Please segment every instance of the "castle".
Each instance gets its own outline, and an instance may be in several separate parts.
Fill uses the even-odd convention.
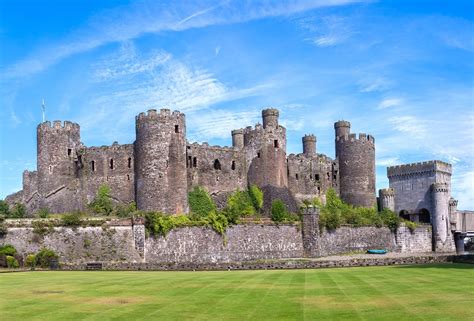
[[[43,122],[37,126],[37,171],[25,171],[23,175],[23,190],[7,197],[8,203],[23,202],[31,214],[45,207],[52,213],[83,209],[95,196],[99,187],[105,183],[111,187],[113,200],[118,203],[136,202],[138,209],[146,211],[160,211],[171,214],[188,212],[187,194],[195,186],[204,186],[218,203],[225,199],[228,194],[238,189],[243,190],[253,183],[263,189],[267,208],[272,199],[281,198],[292,210],[296,210],[299,202],[316,197],[324,199],[326,191],[333,187],[345,202],[358,206],[370,207],[376,205],[375,188],[375,154],[374,137],[364,134],[357,135],[350,132],[350,123],[346,121],[335,122],[336,160],[317,152],[315,135],[307,135],[302,138],[303,153],[286,155],[286,129],[279,124],[279,111],[275,109],[262,110],[263,125],[232,130],[232,147],[211,146],[207,144],[189,143],[186,138],[186,126],[185,115],[181,112],[162,109],[136,115],[136,141],[132,144],[92,147],[85,147],[80,139],[80,125],[66,121]]]

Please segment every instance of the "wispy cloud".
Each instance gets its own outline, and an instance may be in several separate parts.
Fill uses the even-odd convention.
[[[400,105],[402,103],[402,99],[396,98],[389,98],[382,100],[379,104],[377,108],[379,109],[383,109]]]
[[[409,115],[402,116],[392,117],[388,119],[391,124],[395,130],[408,134],[416,138],[423,138],[428,133],[428,128],[425,120]]]
[[[369,79],[364,79],[360,81],[359,80],[360,92],[366,93],[375,92],[379,92],[384,91],[390,88],[392,81],[389,80],[383,77],[375,77],[377,78]]]
[[[105,11],[94,16],[83,26],[72,32],[67,38],[45,46],[41,49],[33,50],[32,54],[12,65],[6,67],[3,72],[5,78],[14,78],[28,76],[42,71],[47,68],[72,55],[88,51],[109,43],[118,42],[134,39],[146,33],[156,33],[170,31],[180,31],[192,28],[199,28],[213,25],[237,23],[269,17],[286,16],[321,7],[345,5],[356,2],[362,2],[358,0],[306,1],[302,0],[284,1],[254,1],[247,3],[235,2],[225,2],[217,6],[211,1],[175,2],[168,3],[149,0],[135,1],[132,4]]]
[[[355,32],[349,18],[335,15],[329,15],[325,16],[319,16],[305,17],[299,21],[299,25],[311,35],[306,39],[319,47],[329,47],[341,44],[351,37]]]

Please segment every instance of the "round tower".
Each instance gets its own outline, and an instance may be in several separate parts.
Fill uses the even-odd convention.
[[[375,146],[373,136],[361,133],[357,138],[355,134],[350,134],[350,123],[345,121],[340,121],[335,123],[336,141],[336,158],[338,158],[340,175],[340,195],[342,200],[355,206],[370,207],[376,205],[375,190]]]
[[[449,191],[447,183],[432,183],[431,188],[432,208],[431,219],[433,227],[433,249],[438,252],[441,251],[454,251],[454,241],[450,230],[449,213]]]
[[[233,147],[238,149],[242,149],[244,145],[244,133],[243,129],[235,129],[237,130],[232,130],[231,135],[232,133],[232,143]]]
[[[279,112],[277,109],[269,108],[271,109],[265,109],[262,111],[263,125],[264,128],[278,128],[278,124]]]
[[[306,135],[302,138],[303,148],[303,153],[306,155],[315,155],[316,153],[316,144],[317,140],[316,136],[312,135]]]
[[[388,209],[392,211],[395,211],[395,193],[393,188],[387,188],[385,189],[381,189],[379,190],[380,210]]]
[[[141,112],[136,118],[136,140],[134,144],[135,164],[136,201],[138,209],[146,211],[160,211],[168,214],[187,213],[188,209],[187,200],[186,143],[185,115],[176,111],[172,112],[167,109],[162,109],[159,113],[155,110],[149,110],[147,114]]]

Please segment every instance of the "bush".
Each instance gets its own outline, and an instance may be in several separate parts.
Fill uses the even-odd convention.
[[[147,212],[145,215],[145,227],[148,233],[155,236],[166,236],[170,230],[177,227],[184,226],[188,226],[193,225],[189,217],[184,215],[176,216],[169,216],[159,212]]]
[[[252,203],[251,197],[247,191],[237,191],[230,195],[227,201],[227,205],[225,209],[224,208],[224,213],[227,218],[228,222],[234,224],[238,223],[238,219],[242,216],[248,216],[255,215],[255,209]]]
[[[4,224],[5,223],[0,223],[0,237],[2,237],[8,233],[8,229],[7,228]]]
[[[228,222],[227,217],[221,212],[215,211],[211,211],[208,215],[204,220],[205,223],[213,229],[213,230],[222,235],[224,235],[229,223]]]
[[[0,216],[4,215],[2,216],[8,217],[10,216],[10,212],[8,203],[6,201],[2,200],[0,200]]]
[[[48,218],[50,214],[49,210],[46,208],[43,208],[39,209],[39,210],[37,214],[40,218]]]
[[[16,250],[13,245],[7,244],[3,246],[0,246],[0,255],[13,256],[18,252]]]
[[[16,203],[13,208],[9,213],[9,218],[22,218],[26,217],[26,208],[24,204],[20,203]]]
[[[36,266],[40,266],[42,268],[48,268],[51,266],[52,262],[57,261],[58,257],[58,256],[53,250],[45,248],[42,248],[36,255],[35,260],[35,264]]]
[[[117,216],[122,218],[126,218],[131,217],[133,213],[137,211],[136,204],[133,200],[131,203],[123,205],[118,205],[115,210]]]
[[[326,228],[328,230],[334,230],[340,227],[342,221],[341,216],[341,211],[339,210],[330,211],[330,210],[324,207],[320,209],[320,213],[319,224],[320,229]]]
[[[192,215],[197,217],[197,218],[201,217],[205,217],[211,212],[216,210],[216,206],[214,202],[206,190],[203,187],[197,186],[193,188],[193,190],[189,192],[188,196],[188,200],[190,208]]]
[[[280,222],[284,221],[288,214],[288,211],[283,201],[279,199],[277,199],[272,202],[271,209],[271,219],[276,222]]]
[[[82,222],[81,217],[81,213],[78,211],[74,211],[76,212],[69,213],[65,213],[61,218],[62,225],[67,226],[77,226],[81,225]]]
[[[410,220],[405,220],[404,222],[405,226],[409,229],[412,234],[416,229],[418,225],[416,222],[408,221]]]
[[[33,269],[36,265],[36,256],[33,254],[28,254],[25,261],[25,266]]]
[[[111,190],[109,186],[105,184],[100,186],[98,190],[97,195],[94,199],[89,205],[89,207],[94,213],[107,216],[111,214],[113,210],[113,205],[111,197]]]
[[[54,227],[52,223],[53,222],[38,221],[36,220],[32,222],[33,232],[34,233],[40,236],[44,236],[46,233],[54,231]]]
[[[6,257],[7,265],[8,268],[19,268],[19,263],[17,259],[16,259],[12,256],[7,255]]]
[[[401,220],[399,216],[395,213],[389,209],[385,209],[379,213],[380,216],[382,220],[384,225],[388,227],[390,230],[394,231],[399,227]]]
[[[253,184],[253,185],[250,186],[249,191],[249,195],[253,205],[256,211],[259,212],[261,211],[263,207],[264,197],[263,191],[257,186]]]

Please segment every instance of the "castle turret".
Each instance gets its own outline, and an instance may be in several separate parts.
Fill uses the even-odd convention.
[[[346,121],[340,121],[335,123],[336,141],[336,156],[339,160],[340,180],[340,191],[341,199],[346,202],[355,206],[371,207],[375,205],[376,201],[375,196],[375,148],[373,136],[360,133],[358,137],[354,134],[350,134],[350,123]]]
[[[457,219],[457,209],[458,201],[451,197],[449,201],[449,215],[451,226],[451,230],[455,230],[456,229]]]
[[[265,109],[262,111],[263,125],[264,128],[270,127],[274,128],[278,128],[278,124],[279,112],[277,109],[269,108],[271,109]]]
[[[380,210],[388,209],[392,211],[395,211],[395,193],[393,188],[388,188],[384,189],[379,189],[379,194]]]
[[[433,241],[433,250],[439,252],[450,252],[455,250],[453,237],[450,229],[449,214],[449,191],[447,183],[435,183],[431,185],[432,209]]]
[[[54,121],[52,125],[49,121],[38,124],[37,131],[37,166],[38,192],[40,196],[40,203],[39,207],[50,208],[49,203],[55,200],[59,204],[58,198],[64,196],[64,189],[71,184],[72,179],[77,178],[77,171],[80,166],[81,159],[77,156],[77,149],[80,145],[80,128],[78,124],[66,121],[62,125],[61,121]],[[68,210],[67,204],[72,204],[74,200],[64,200],[64,206],[59,210]]]
[[[244,144],[244,133],[243,129],[235,129],[237,130],[232,130],[231,135],[232,133],[232,143],[233,147],[239,149],[243,148]]]
[[[303,148],[303,153],[306,155],[315,155],[316,153],[316,143],[317,139],[316,136],[312,135],[306,135],[302,138]]]
[[[136,200],[138,209],[146,211],[159,211],[170,214],[181,213],[186,213],[188,209],[187,200],[186,141],[185,115],[176,111],[172,112],[167,109],[162,109],[159,113],[155,110],[149,110],[147,114],[141,112],[136,118],[136,140],[134,145],[135,155],[135,166]]]

